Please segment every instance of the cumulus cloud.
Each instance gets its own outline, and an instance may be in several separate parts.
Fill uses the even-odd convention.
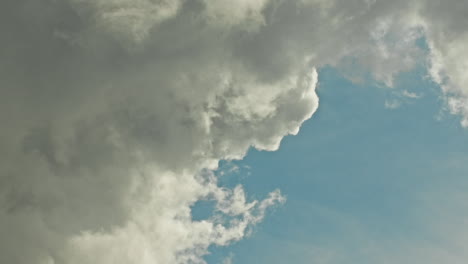
[[[423,25],[427,34],[428,43],[431,51],[430,62],[430,72],[432,77],[443,89],[447,103],[451,112],[462,116],[462,126],[468,126],[468,110],[467,106],[468,82],[468,78],[466,74],[468,67],[466,45],[464,44],[468,39],[468,34],[466,27],[468,24],[468,20],[465,15],[468,9],[468,3],[452,1],[450,5],[445,5],[436,1],[430,1],[422,8],[421,12],[425,19]]]
[[[138,43],[142,41],[146,38],[150,30],[171,17],[175,16],[181,5],[181,1],[175,0],[102,0],[95,1],[86,0],[71,0],[70,2],[80,16],[84,16],[86,20],[92,22],[91,27],[98,31],[103,30],[109,31],[113,33],[117,36],[125,40]]]
[[[373,77],[391,87],[395,74],[413,68],[423,52],[415,42],[424,36],[429,44],[431,77],[442,86],[451,112],[468,116],[464,53],[466,4],[448,0],[442,9],[435,1],[374,1],[364,0],[342,1],[300,0],[209,1],[123,0],[101,1],[75,0],[6,0],[0,12],[1,27],[0,98],[0,234],[0,263],[203,263],[202,258],[211,244],[226,245],[247,235],[251,226],[261,221],[267,208],[285,199],[277,190],[261,201],[249,201],[240,186],[231,190],[219,187],[213,173],[219,160],[241,159],[250,147],[265,150],[276,150],[284,136],[297,133],[302,122],[312,116],[319,104],[315,91],[318,79],[316,67],[331,65],[341,68],[345,73],[358,68],[371,72]],[[217,205],[214,215],[203,221],[192,221],[190,208],[199,199],[212,199]]]

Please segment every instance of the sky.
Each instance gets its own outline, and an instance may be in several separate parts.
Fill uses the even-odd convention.
[[[0,263],[27,264],[78,264],[331,263],[466,263],[466,187],[468,124],[468,49],[468,2],[428,0],[238,0],[5,0],[0,11],[0,253]]]
[[[371,84],[355,84],[343,78],[337,69],[325,68],[320,71],[318,93],[322,103],[312,119],[305,122],[297,136],[285,138],[277,152],[250,151],[244,160],[225,164],[225,168],[238,167],[238,171],[222,176],[223,182],[228,186],[240,178],[248,193],[260,194],[279,187],[287,198],[286,203],[272,211],[251,237],[226,249],[212,248],[213,255],[207,257],[208,263],[222,263],[224,256],[231,256],[233,263],[439,263],[464,263],[466,259],[466,197],[468,161],[467,131],[459,125],[459,118],[441,113],[440,93],[433,82],[424,78],[425,74],[417,70],[399,76],[396,80],[395,88],[408,89],[419,96],[408,100],[395,99],[393,92]],[[401,105],[397,108],[388,108],[387,100],[398,100]],[[201,208],[195,208],[195,212],[202,213]]]

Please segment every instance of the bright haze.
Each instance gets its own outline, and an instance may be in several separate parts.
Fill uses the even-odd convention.
[[[0,12],[0,264],[166,264],[203,263],[212,246],[226,246],[255,234],[254,230],[271,207],[288,206],[286,195],[275,189],[263,196],[247,195],[241,184],[230,188],[219,184],[218,161],[242,160],[249,149],[276,151],[285,136],[298,133],[302,123],[313,116],[320,103],[315,91],[319,84],[321,68],[330,67],[337,69],[352,82],[361,83],[373,79],[386,89],[400,89],[394,85],[396,76],[423,65],[428,78],[437,85],[442,103],[441,110],[458,117],[460,128],[468,125],[468,2],[461,0],[237,0],[2,0]],[[192,209],[200,201],[210,201],[214,206],[203,219],[193,218]],[[417,99],[417,94],[402,90],[401,97]],[[387,108],[398,108],[400,103],[388,101]],[[231,263],[234,258],[228,254],[223,263]]]

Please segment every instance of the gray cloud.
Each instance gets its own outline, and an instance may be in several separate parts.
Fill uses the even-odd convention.
[[[317,83],[316,66],[333,65],[349,71],[346,61],[356,61],[364,71],[370,70],[375,78],[390,86],[396,73],[411,69],[423,53],[414,42],[423,35],[429,39],[432,75],[444,88],[453,113],[464,114],[466,95],[464,85],[462,43],[466,34],[456,21],[467,21],[462,15],[467,6],[450,0],[446,6],[457,10],[458,15],[449,17],[430,1],[322,1],[318,0],[288,1],[267,0],[249,1],[177,1],[121,0],[103,1],[69,0],[11,1],[7,0],[0,11],[1,28],[0,99],[0,234],[0,263],[199,263],[210,244],[226,245],[247,235],[249,227],[262,219],[266,208],[285,199],[277,191],[262,201],[248,202],[241,188],[229,190],[218,187],[212,172],[220,159],[238,159],[243,157],[250,146],[265,150],[276,150],[284,136],[297,133],[301,123],[313,114],[319,103],[314,90]],[[218,205],[218,214],[205,221],[191,221],[190,206],[200,199],[214,199]],[[460,53],[450,50],[453,45]]]

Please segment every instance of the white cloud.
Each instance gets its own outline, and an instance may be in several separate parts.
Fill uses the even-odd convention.
[[[251,226],[261,221],[268,207],[285,200],[277,190],[264,200],[249,201],[240,186],[232,190],[218,187],[211,170],[216,169],[218,160],[242,157],[250,146],[270,150],[277,149],[283,136],[296,133],[301,123],[312,115],[319,103],[314,91],[317,80],[315,69],[308,65],[297,65],[291,73],[275,80],[261,79],[256,70],[250,70],[232,54],[234,48],[229,35],[214,39],[225,27],[204,27],[204,19],[193,18],[192,24],[186,24],[183,17],[176,20],[177,12],[197,14],[196,8],[166,6],[164,2],[128,1],[99,2],[73,1],[68,3],[31,1],[24,3],[9,3],[2,12],[2,17],[22,26],[12,28],[2,25],[11,36],[1,43],[2,50],[13,49],[4,60],[12,65],[2,64],[2,78],[1,119],[6,128],[1,131],[0,233],[7,235],[1,237],[0,262],[11,263],[192,263],[200,263],[210,244],[225,245],[249,235]],[[202,221],[192,221],[190,208],[199,199],[212,199],[218,204],[214,216]]]
[[[98,31],[102,28],[111,32],[120,39],[130,43],[128,44],[138,44],[147,38],[152,28],[165,21],[174,17],[183,3],[179,0],[88,0],[70,0],[71,4],[75,7],[79,15],[83,16],[86,20],[92,23],[92,27],[98,27],[94,29]]]
[[[401,103],[399,101],[395,100],[386,100],[384,106],[385,104],[385,108],[390,109],[396,109],[400,107],[401,105]]]
[[[234,255],[231,253],[229,256],[223,259],[222,264],[233,264],[233,261]]]
[[[420,95],[416,93],[407,91],[408,90],[403,90],[402,92],[402,96],[405,97],[413,99],[416,99],[421,98],[421,95]]]
[[[465,73],[468,68],[467,60],[468,54],[466,51],[465,44],[468,40],[468,33],[466,29],[468,22],[466,15],[468,8],[468,3],[456,1],[448,1],[448,5],[435,1],[425,1],[425,4],[420,11],[428,42],[431,53],[430,60],[430,72],[432,77],[442,88],[448,105],[451,112],[462,116],[462,125],[467,127],[468,123],[467,99],[468,91],[468,79]]]
[[[0,46],[2,61],[0,65],[0,119],[2,123],[0,134],[0,231],[0,262],[11,263],[112,263],[198,263],[210,244],[224,245],[243,238],[251,226],[262,220],[266,208],[284,199],[277,191],[263,201],[249,201],[240,187],[231,191],[218,187],[212,172],[220,159],[241,159],[250,146],[265,150],[276,150],[285,135],[297,133],[302,122],[311,117],[318,105],[316,67],[327,65],[339,66],[348,57],[363,71],[370,71],[373,77],[391,86],[395,74],[411,69],[423,54],[414,42],[425,33],[431,50],[431,74],[441,84],[452,112],[468,116],[464,73],[466,58],[464,51],[466,4],[448,0],[442,9],[431,1],[274,1],[244,1],[234,4],[228,1],[148,1],[28,0],[6,2],[0,11],[2,39]],[[214,199],[218,204],[218,214],[206,221],[197,222],[191,219],[190,208],[198,199]]]

